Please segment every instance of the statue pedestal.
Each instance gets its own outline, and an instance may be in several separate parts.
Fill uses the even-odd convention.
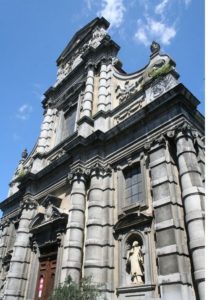
[[[117,288],[117,294],[120,300],[124,300],[129,298],[128,297],[133,300],[139,300],[144,299],[144,300],[148,299],[149,300],[158,299],[160,298],[155,298],[155,285],[144,285],[146,284],[141,285],[135,284],[130,284],[132,285],[128,286]]]

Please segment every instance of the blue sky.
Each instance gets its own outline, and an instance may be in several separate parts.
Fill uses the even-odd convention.
[[[21,157],[21,152],[25,147],[30,152],[38,137],[43,114],[41,103],[43,93],[56,81],[56,65],[55,61],[74,33],[96,16],[104,16],[112,23],[109,33],[112,37],[121,47],[119,56],[123,63],[124,69],[128,72],[132,72],[142,68],[148,61],[150,53],[149,46],[152,40],[159,41],[162,51],[170,55],[177,62],[177,70],[181,76],[180,81],[202,102],[198,109],[204,114],[204,1],[196,0],[85,0],[0,0],[0,60],[1,70],[0,74],[1,98],[1,145],[0,166],[1,170],[0,191],[0,201],[6,199],[8,188],[8,184]]]

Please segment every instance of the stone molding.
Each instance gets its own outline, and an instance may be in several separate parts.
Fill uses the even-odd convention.
[[[143,147],[146,153],[147,152],[148,152],[156,146],[162,146],[166,145],[167,141],[172,139],[175,141],[182,136],[190,137],[193,141],[195,144],[195,140],[196,142],[198,138],[201,138],[201,136],[195,128],[191,125],[185,121],[185,122],[182,123],[174,127],[174,128],[162,133],[158,136],[152,139],[145,142]]]

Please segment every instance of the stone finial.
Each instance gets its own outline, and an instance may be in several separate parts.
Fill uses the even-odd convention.
[[[28,154],[27,149],[24,149],[21,155],[22,159],[26,159],[28,156]]]
[[[153,41],[150,47],[150,49],[152,53],[152,55],[158,53],[159,53],[160,49],[160,46],[157,42]]]

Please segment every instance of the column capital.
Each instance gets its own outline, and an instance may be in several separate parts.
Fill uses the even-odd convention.
[[[148,151],[153,150],[152,148],[156,149],[157,147],[164,146],[165,148],[166,144],[166,139],[164,135],[162,134],[160,134],[160,135],[154,138],[153,140],[145,142],[143,147],[144,147],[145,152],[150,152]]]
[[[85,182],[86,183],[89,177],[90,173],[90,169],[86,168],[82,166],[79,166],[68,173],[68,180],[71,185],[74,181],[76,181],[81,180]]]
[[[91,60],[90,60],[86,63],[85,68],[85,70],[87,70],[95,68],[95,63]]]
[[[110,63],[110,58],[108,57],[102,56],[100,60],[100,65],[105,64],[106,65]]]
[[[0,229],[2,229],[9,226],[11,224],[11,220],[7,217],[6,217],[0,221]]]
[[[105,165],[105,166],[97,162],[96,164],[92,166],[90,170],[90,174],[93,175],[93,174],[98,176],[101,175],[101,176],[106,175],[111,175],[112,171],[111,167],[109,166],[111,165]]]
[[[39,205],[38,202],[30,197],[24,197],[22,201],[20,202],[20,206],[21,210],[25,210],[24,209],[28,210],[32,210],[34,209]]]

